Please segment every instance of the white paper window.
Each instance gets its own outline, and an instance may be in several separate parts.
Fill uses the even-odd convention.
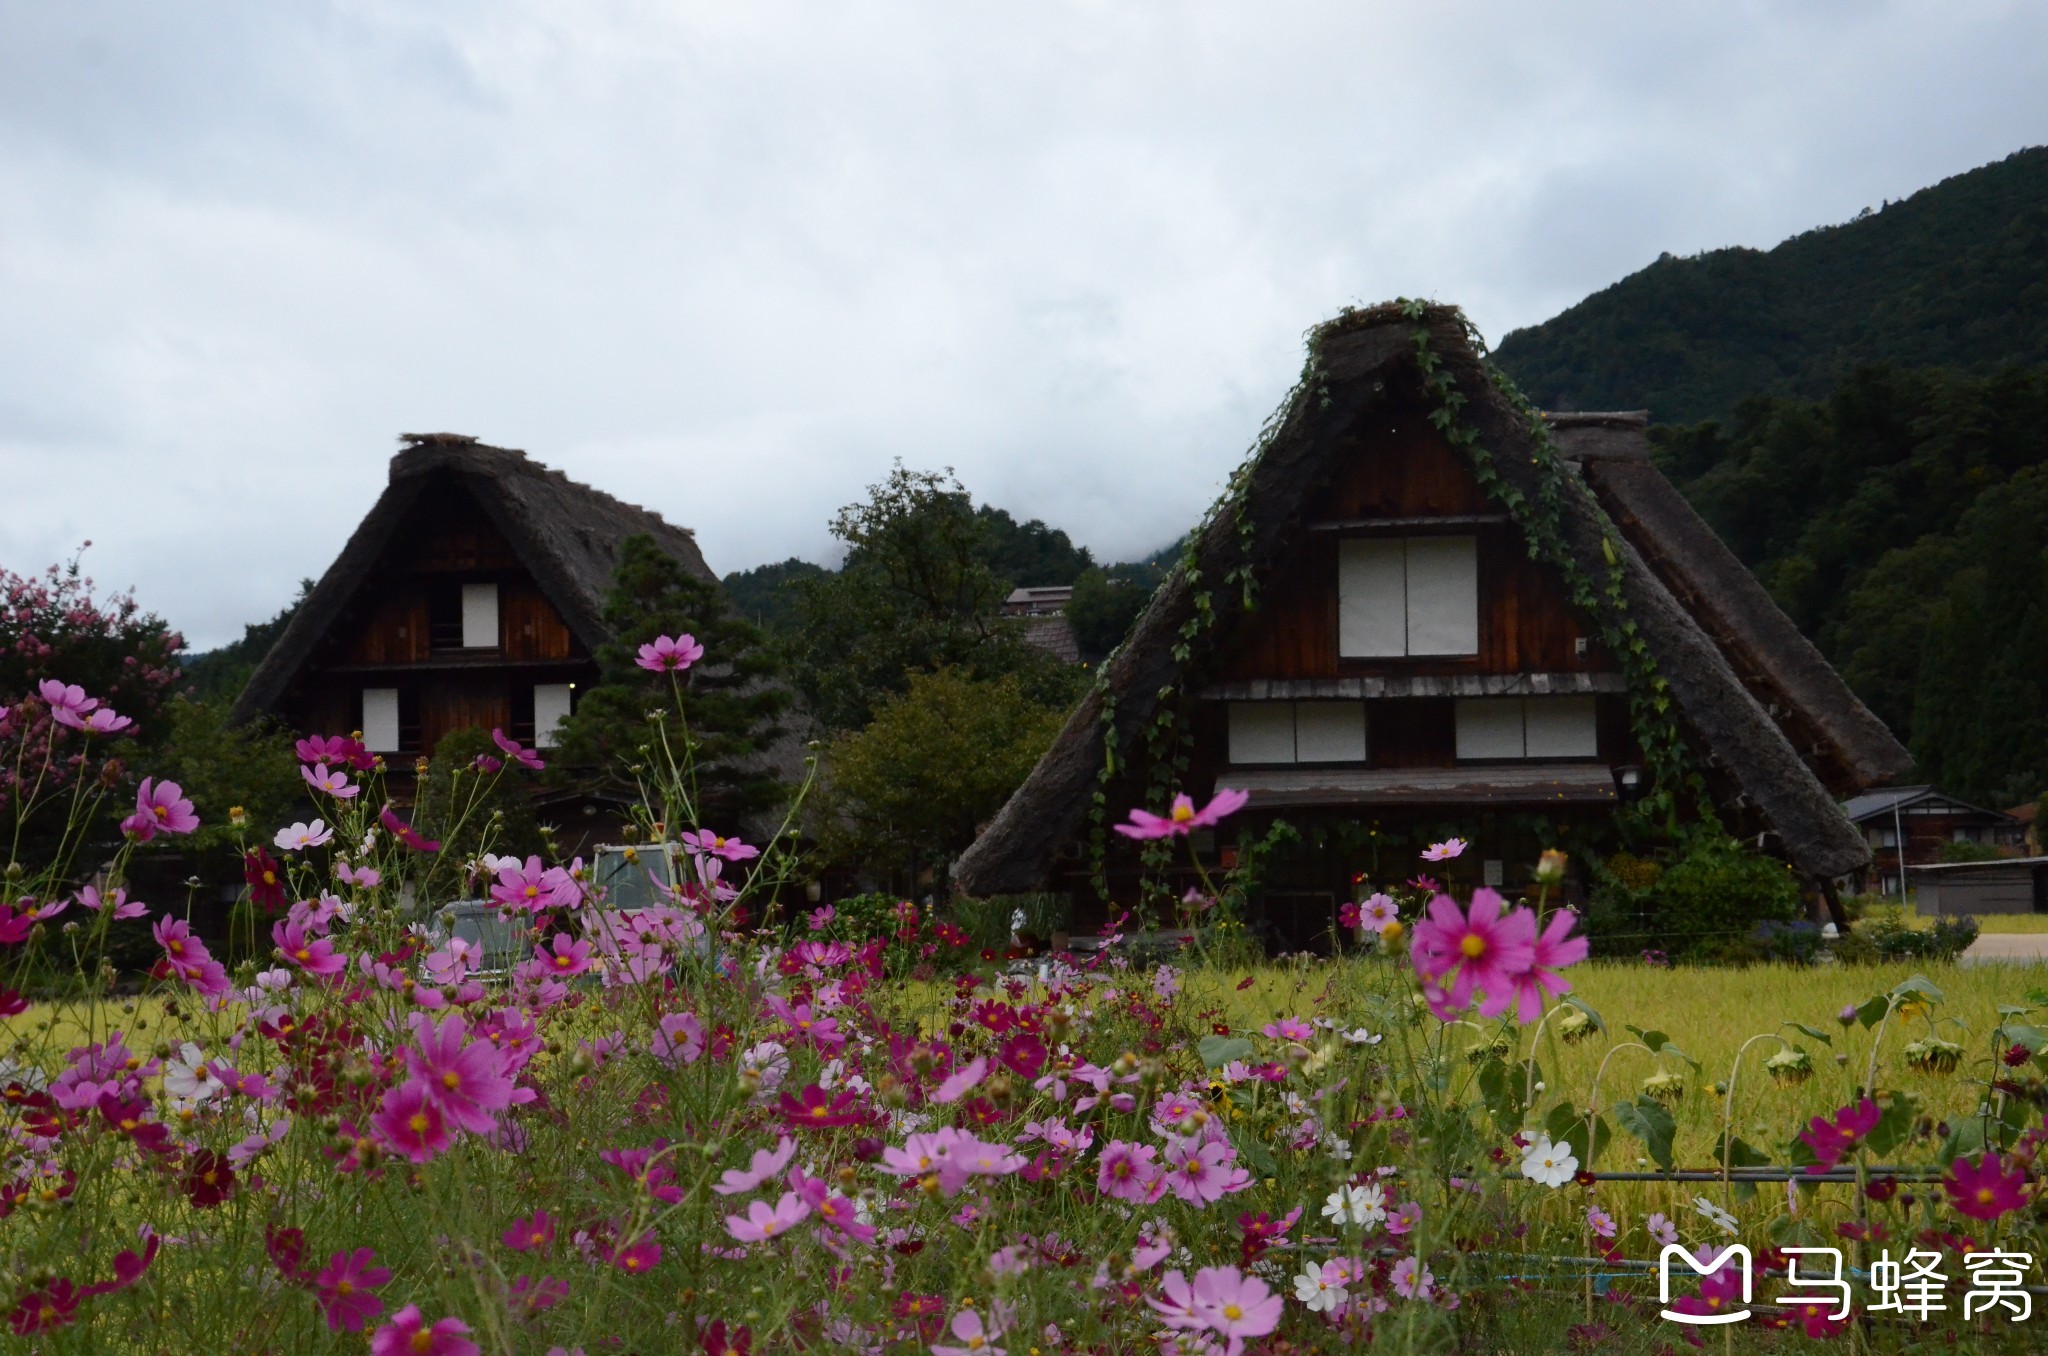
[[[1455,706],[1456,754],[1459,759],[1519,759],[1525,756],[1524,726],[1521,699],[1517,698],[1460,699]]]
[[[1407,653],[1405,542],[1399,539],[1348,539],[1339,544],[1339,654],[1346,656],[1370,657],[1401,656]]]
[[[1477,539],[1471,537],[1355,538],[1339,543],[1339,654],[1346,657],[1380,657],[1477,654],[1478,647]]]
[[[570,715],[572,706],[572,687],[568,684],[539,684],[534,686],[534,714],[535,742],[538,747],[546,748],[555,746],[558,741],[558,725]]]
[[[1304,763],[1358,763],[1366,760],[1365,706],[1362,701],[1328,701],[1294,703],[1296,761]]]
[[[499,644],[499,616],[498,587],[495,583],[463,584],[462,591],[462,644],[464,648],[496,648]]]
[[[1295,761],[1295,732],[1292,705],[1285,702],[1232,702],[1229,708],[1229,757],[1232,764],[1290,763]]]
[[[397,752],[400,746],[399,727],[399,695],[397,689],[389,688],[363,689],[361,728],[368,751],[386,753]]]
[[[1409,538],[1406,543],[1407,654],[1412,655],[1466,655],[1478,653],[1478,621],[1476,539],[1469,537]]]
[[[1530,697],[1524,701],[1527,756],[1531,758],[1579,758],[1597,756],[1597,727],[1594,698],[1587,696]]]
[[[1595,757],[1598,753],[1595,699],[1585,696],[1468,699],[1457,701],[1455,713],[1457,758],[1462,759],[1538,759]]]

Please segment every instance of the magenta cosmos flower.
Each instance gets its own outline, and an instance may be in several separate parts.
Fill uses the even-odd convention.
[[[659,636],[652,643],[640,645],[635,662],[640,667],[651,672],[674,672],[686,669],[703,657],[704,648],[688,633],[675,637]]]
[[[495,1113],[511,1106],[515,1081],[502,1072],[503,1057],[495,1046],[484,1040],[464,1044],[469,1031],[466,1019],[459,1013],[449,1015],[437,1026],[423,1013],[415,1012],[409,1019],[417,1043],[402,1048],[407,1067],[451,1122],[473,1133],[486,1134],[496,1128]]]
[[[1567,909],[1554,913],[1534,942],[1534,953],[1531,967],[1514,980],[1518,1022],[1527,1025],[1541,1017],[1544,993],[1556,996],[1570,991],[1571,986],[1557,971],[1585,960],[1588,954],[1588,939],[1569,935],[1578,920],[1576,913]]]
[[[480,1347],[466,1338],[471,1329],[459,1319],[447,1316],[428,1327],[417,1305],[408,1305],[393,1316],[392,1322],[378,1329],[371,1339],[370,1356],[480,1356]]]
[[[1130,823],[1114,825],[1116,831],[1129,838],[1142,840],[1184,835],[1196,829],[1213,826],[1245,805],[1249,798],[1247,791],[1219,788],[1210,802],[1198,811],[1187,794],[1176,795],[1168,815],[1160,816],[1135,808],[1129,811]]]
[[[370,1116],[370,1125],[382,1147],[415,1163],[425,1163],[447,1149],[453,1138],[446,1119],[421,1080],[411,1079],[386,1091],[377,1110]]]
[[[525,747],[515,740],[505,735],[502,729],[494,728],[492,734],[495,743],[511,760],[521,766],[534,771],[544,770],[545,764],[536,751]]]
[[[346,972],[348,963],[347,957],[335,951],[333,942],[326,937],[314,936],[299,922],[281,921],[273,925],[273,942],[286,961],[309,974],[321,976],[330,976]]]
[[[994,1341],[1002,1336],[1004,1329],[998,1324],[986,1324],[977,1309],[968,1308],[960,1311],[951,1321],[950,1330],[958,1345],[934,1343],[930,1349],[935,1356],[1007,1356],[1004,1348],[992,1345]]]
[[[316,1296],[323,1309],[330,1331],[360,1332],[383,1311],[383,1303],[372,1291],[390,1281],[389,1269],[373,1265],[375,1255],[372,1249],[365,1247],[352,1252],[334,1252],[328,1265],[315,1279]]]
[[[2005,1170],[1998,1155],[1986,1152],[1973,1164],[1966,1159],[1956,1159],[1942,1182],[1958,1212],[1971,1218],[1988,1221],[2025,1206],[2027,1176],[2023,1169]]]
[[[1420,976],[1444,987],[1448,1007],[1461,1010],[1471,1003],[1476,992],[1484,996],[1479,1011],[1487,1018],[1501,1015],[1516,1001],[1518,984],[1535,963],[1535,916],[1524,907],[1503,915],[1505,900],[1490,888],[1475,890],[1469,910],[1461,912],[1453,899],[1441,894],[1432,899],[1427,916],[1415,926],[1411,953]]]
[[[1874,1099],[1865,1097],[1856,1104],[1838,1109],[1833,1118],[1813,1117],[1807,1130],[1801,1132],[1799,1138],[1812,1149],[1816,1157],[1812,1170],[1816,1172],[1832,1168],[1877,1126],[1882,1111]]]
[[[752,1154],[748,1170],[730,1169],[723,1172],[720,1182],[711,1187],[712,1192],[723,1195],[731,1195],[753,1190],[762,1183],[781,1173],[796,1152],[795,1140],[783,1135],[774,1150],[757,1150]]]
[[[178,783],[144,778],[138,789],[135,813],[121,823],[122,831],[137,841],[148,841],[158,832],[177,834],[189,833],[198,827],[200,822],[190,801],[184,798]]]
[[[321,763],[309,768],[302,765],[299,770],[302,777],[312,789],[324,792],[338,799],[350,799],[357,795],[360,788],[350,784],[345,770],[339,769],[330,772],[326,764]]]

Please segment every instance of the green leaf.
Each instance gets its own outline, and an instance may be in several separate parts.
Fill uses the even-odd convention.
[[[1531,1063],[1519,1063],[1511,1066],[1498,1059],[1490,1059],[1479,1069],[1478,1082],[1482,1100],[1502,1133],[1512,1134],[1521,1129],[1526,1109],[1525,1094],[1530,1084]],[[1537,1067],[1533,1081],[1542,1082],[1541,1070]]]
[[[2022,1046],[2031,1054],[2038,1055],[2048,1044],[2048,1031],[2031,1025],[2009,1024],[1999,1029],[2013,1042]]]
[[[1943,1163],[1953,1163],[1955,1159],[1971,1157],[1982,1153],[1986,1150],[1983,1119],[1977,1116],[1958,1117],[1953,1123],[1951,1132],[1942,1148],[1939,1161]]]
[[[1262,1178],[1272,1178],[1279,1176],[1279,1165],[1265,1143],[1253,1135],[1245,1134],[1236,1139],[1236,1146],[1256,1175]]]
[[[1588,1153],[1588,1119],[1586,1115],[1568,1104],[1561,1104],[1553,1108],[1545,1120],[1544,1129],[1554,1143],[1568,1143],[1581,1168],[1585,1169],[1592,1160]],[[1592,1143],[1595,1150],[1604,1150],[1611,1139],[1612,1133],[1604,1117],[1594,1116],[1592,1120],[1593,1130]]]
[[[1654,1054],[1664,1049],[1670,1039],[1660,1030],[1645,1030],[1633,1025],[1627,1025],[1625,1029],[1633,1035]]]
[[[1772,1160],[1769,1155],[1749,1144],[1738,1135],[1724,1139],[1717,1138],[1712,1165],[1717,1168],[1721,1165],[1725,1153],[1729,1168],[1758,1167],[1770,1165]]]
[[[1873,1028],[1881,1022],[1890,1009],[1890,995],[1880,995],[1872,998],[1857,1008],[1855,1014],[1858,1021],[1865,1029]]]
[[[1887,1155],[1907,1139],[1919,1107],[1918,1099],[1908,1092],[1899,1091],[1892,1094],[1878,1121],[1865,1142],[1870,1153],[1879,1157]]]
[[[1202,1038],[1198,1043],[1198,1054],[1208,1069],[1218,1069],[1234,1060],[1248,1059],[1256,1050],[1251,1041],[1242,1038],[1211,1035]]]
[[[1821,1246],[1825,1241],[1804,1217],[1787,1214],[1780,1216],[1771,1223],[1770,1232],[1774,1242],[1781,1247],[1810,1247]]]
[[[1827,1045],[1832,1045],[1831,1035],[1806,1024],[1796,1022],[1791,1024],[1796,1030]]]
[[[1892,990],[1892,997],[1897,998],[1910,993],[1918,993],[1936,1004],[1945,1001],[1941,991],[1923,976],[1915,975],[1903,981]]]
[[[1642,1096],[1631,1102],[1618,1102],[1612,1110],[1615,1121],[1626,1131],[1644,1143],[1649,1154],[1661,1170],[1670,1171],[1673,1166],[1673,1141],[1676,1129],[1675,1122],[1667,1109],[1653,1098]]]

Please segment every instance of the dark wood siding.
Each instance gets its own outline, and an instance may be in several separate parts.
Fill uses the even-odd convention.
[[[571,634],[565,622],[536,586],[527,581],[505,585],[500,591],[503,647],[507,659],[569,659],[574,652]]]

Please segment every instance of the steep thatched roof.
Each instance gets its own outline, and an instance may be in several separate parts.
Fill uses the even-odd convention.
[[[1723,655],[1780,720],[1807,759],[1838,798],[1906,774],[1912,766],[1911,756],[1861,701],[1743,565],[1648,459],[1648,412],[1549,414],[1559,450],[1576,462],[1603,509],[1671,591],[1715,640]]]
[[[491,447],[463,434],[403,434],[407,446],[393,457],[385,490],[258,667],[235,704],[235,719],[245,719],[270,709],[370,575],[414,505],[429,488],[453,481],[469,494],[512,547],[576,637],[592,651],[610,637],[601,617],[622,542],[631,535],[648,534],[693,575],[716,583],[689,530],[669,524],[656,513],[622,501],[529,459],[523,451]]]
[[[1105,708],[1120,758],[1142,746],[1142,730],[1204,670],[1215,642],[1243,619],[1241,591],[1224,583],[1242,568],[1261,578],[1292,546],[1313,496],[1344,456],[1357,456],[1361,420],[1414,397],[1422,385],[1414,338],[1418,323],[1466,402],[1462,416],[1489,454],[1499,493],[1539,501],[1548,474],[1536,431],[1494,381],[1455,309],[1430,306],[1418,321],[1391,304],[1345,315],[1318,328],[1311,341],[1316,367],[1275,418],[1261,448],[1239,475],[1235,512],[1216,513],[1198,531],[1190,557],[1166,580],[1044,757],[956,868],[957,886],[975,896],[1041,889],[1060,850],[1081,832],[1105,757]],[[1773,831],[1788,858],[1816,878],[1844,875],[1869,861],[1869,850],[1793,743],[1626,530],[1609,515],[1587,480],[1604,472],[1598,451],[1638,439],[1640,429],[1583,421],[1571,434],[1579,458],[1566,457],[1558,506],[1564,548],[1586,576],[1605,580],[1610,550],[1619,565],[1623,602],[1714,781]],[[1845,751],[1869,771],[1891,762],[1874,719],[1839,685],[1792,678],[1803,670],[1796,651],[1766,621],[1732,629],[1774,659],[1787,701],[1814,730],[1836,732]],[[1205,590],[1216,622],[1176,656]],[[1657,474],[1643,459],[1626,480]],[[1641,513],[1635,530],[1655,532],[1652,515]],[[1690,530],[1712,539],[1695,517]],[[1665,563],[1685,553],[1658,551]],[[1739,597],[1727,609],[1740,620]]]

